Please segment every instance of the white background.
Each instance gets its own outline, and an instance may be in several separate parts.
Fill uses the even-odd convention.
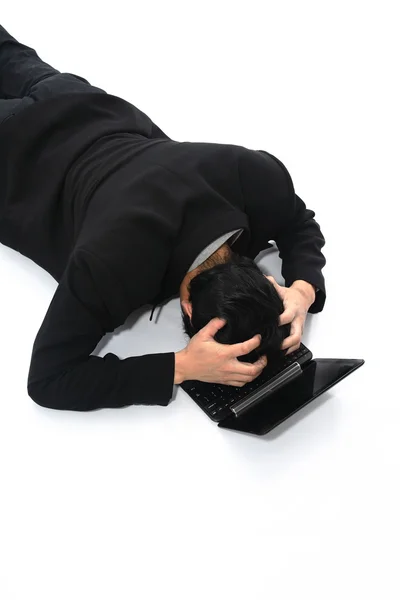
[[[365,358],[364,366],[265,438],[219,429],[178,386],[168,407],[134,406],[88,413],[60,412],[39,407],[27,396],[26,385],[32,345],[57,283],[34,263],[6,247],[0,246],[0,596],[2,600],[173,599],[310,599],[399,598],[399,469],[400,463],[398,238],[399,166],[399,49],[395,2],[342,1],[182,2],[69,2],[63,5],[38,1],[6,3],[1,12],[2,25],[20,41],[35,48],[41,58],[59,70],[82,75],[92,83],[139,106],[174,140],[232,143],[269,151],[282,160],[291,173],[297,194],[314,210],[325,236],[327,301],[323,313],[308,316],[304,341],[318,357]],[[149,306],[133,314],[124,327],[102,342],[97,353],[117,352],[121,357],[182,349],[186,342],[181,329],[178,298],[173,299],[149,322]],[[274,274],[278,266],[265,255],[258,263]]]

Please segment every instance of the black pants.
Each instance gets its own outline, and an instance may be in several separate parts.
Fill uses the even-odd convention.
[[[35,50],[19,42],[13,37],[0,25],[0,125],[6,120],[33,103],[52,96],[65,93],[84,92],[107,93],[103,90],[93,86],[84,78],[70,73],[62,73],[40,59]]]

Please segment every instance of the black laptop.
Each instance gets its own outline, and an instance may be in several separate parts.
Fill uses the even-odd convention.
[[[366,361],[359,359],[313,358],[311,351],[302,343],[299,349],[271,365],[269,362],[259,377],[241,387],[207,383],[194,380],[185,381],[180,384],[182,388],[219,427],[260,435],[266,434],[282,422],[360,367]]]

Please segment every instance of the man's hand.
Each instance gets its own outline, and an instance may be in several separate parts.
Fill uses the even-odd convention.
[[[214,338],[218,330],[225,326],[227,320],[219,318],[214,318],[191,338],[187,347],[175,354],[175,374],[174,383],[179,384],[187,380],[197,380],[209,383],[219,383],[238,387],[242,387],[259,376],[268,363],[267,358],[264,354],[254,364],[238,360],[239,356],[248,354],[261,344],[261,335],[256,335],[246,341],[230,345],[218,343]]]
[[[291,323],[290,335],[284,340],[281,347],[283,350],[288,349],[286,355],[296,350],[300,347],[301,339],[308,310],[315,300],[315,287],[307,282],[302,280],[296,280],[290,287],[280,286],[272,276],[265,276],[274,286],[283,302],[284,307],[284,311],[280,316],[279,325]]]

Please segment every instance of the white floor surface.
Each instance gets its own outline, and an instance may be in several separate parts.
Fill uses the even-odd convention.
[[[73,0],[60,12],[54,4],[40,0],[2,8],[2,25],[59,70],[83,75],[92,83],[139,106],[174,140],[234,143],[271,152],[287,165],[298,194],[314,212],[325,236],[327,302],[322,313],[308,316],[304,340],[317,357],[364,358],[365,365],[264,438],[219,429],[178,386],[168,407],[136,406],[88,413],[60,412],[38,407],[27,395],[26,382],[33,342],[56,287],[56,281],[29,260],[1,245],[0,250],[0,594],[1,600],[146,600],[263,599],[352,600],[360,598],[399,600],[400,471],[399,312],[399,151],[398,34],[393,2],[253,2],[115,2],[109,5]],[[96,350],[100,356],[111,350],[122,357],[184,348],[177,296],[149,318],[150,306],[138,311]],[[280,267],[277,256],[259,255],[260,266],[279,277]]]

